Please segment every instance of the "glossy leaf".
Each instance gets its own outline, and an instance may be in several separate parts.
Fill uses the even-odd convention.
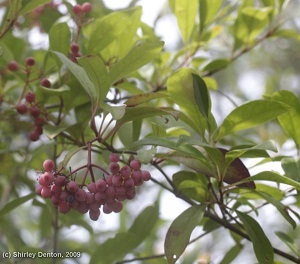
[[[219,140],[225,136],[239,131],[253,127],[274,119],[288,110],[287,106],[278,102],[266,100],[256,100],[244,104],[236,108],[225,118],[223,122],[220,126],[215,140]]]
[[[21,197],[20,197],[8,202],[0,211],[0,218],[4,216],[8,213],[10,212],[24,203],[30,200],[36,196],[36,194],[35,193],[31,193],[25,196]]]
[[[177,217],[172,223],[167,232],[164,244],[165,253],[169,264],[174,264],[178,259],[184,251],[189,242],[190,236],[192,232],[195,228],[200,222],[203,216],[204,216],[205,206],[192,206],[186,210]]]
[[[274,262],[274,253],[273,248],[269,240],[263,231],[263,230],[259,224],[250,216],[244,213],[237,211],[237,214],[239,218],[243,223],[246,231],[252,242],[255,254],[259,263],[262,264],[273,264]]]
[[[91,99],[94,103],[98,101],[98,94],[94,85],[90,79],[86,71],[81,67],[69,59],[63,54],[59,52],[53,51],[61,61],[70,71],[77,79],[80,83]]]
[[[137,43],[129,52],[126,56],[113,65],[109,72],[109,75],[112,82],[113,83],[118,81],[134,71],[137,70],[154,59],[162,49],[164,44],[162,41],[154,41],[144,40]]]
[[[284,171],[286,176],[298,182],[300,182],[300,160],[290,157],[288,158],[286,158],[282,159],[281,164],[281,166]]]
[[[195,21],[197,13],[198,7],[198,0],[169,0],[170,7],[172,11],[175,15],[177,19],[178,26],[180,30],[183,41],[186,43],[188,42],[193,31],[195,26]]]
[[[99,56],[95,55],[96,56],[89,56],[83,57],[78,59],[79,64],[81,65],[88,75],[94,86],[97,93],[97,98],[99,98],[99,100],[104,101],[109,90],[111,83],[105,64]]]

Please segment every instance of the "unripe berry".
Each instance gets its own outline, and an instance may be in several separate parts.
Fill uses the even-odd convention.
[[[143,181],[149,181],[151,177],[151,173],[150,175],[149,171],[147,171],[143,170],[142,173],[142,177]]]
[[[120,159],[119,155],[116,153],[111,153],[109,157],[110,162],[118,162]]]
[[[92,7],[92,5],[88,2],[86,2],[82,4],[82,12],[85,13],[89,13],[91,11]]]
[[[112,162],[111,164],[110,162],[109,168],[111,172],[111,173],[116,174],[118,174],[120,169],[120,167],[118,163],[114,162]]]
[[[74,53],[75,55],[79,53],[80,48],[78,44],[76,43],[71,43],[70,45],[70,49],[73,55]]]
[[[66,188],[66,189],[72,193],[75,193],[78,189],[78,185],[75,181],[71,181],[67,183]]]
[[[100,214],[100,210],[99,208],[96,210],[90,210],[89,212],[89,216],[91,220],[96,221],[99,219]]]
[[[25,98],[28,103],[32,103],[35,102],[35,94],[32,92],[28,92],[25,96]]]
[[[35,59],[33,57],[29,57],[25,59],[25,64],[28,66],[33,66],[35,63]]]
[[[20,68],[19,67],[17,62],[13,60],[14,61],[10,61],[7,66],[10,71],[16,71]]]
[[[131,169],[132,169],[136,171],[140,170],[141,166],[141,164],[139,160],[132,160],[130,163],[130,165]]]
[[[79,15],[83,13],[82,6],[78,4],[77,4],[73,6],[73,9],[72,9],[75,15]]]
[[[48,159],[49,160],[45,160],[43,163],[43,167],[46,172],[52,172],[54,170],[55,166],[54,162],[52,160]]]
[[[20,105],[16,106],[16,109],[19,114],[25,114],[28,110],[27,106],[24,104],[18,104]]]
[[[43,78],[40,83],[42,87],[43,86],[47,88],[50,88],[51,87],[51,83],[47,78]]]

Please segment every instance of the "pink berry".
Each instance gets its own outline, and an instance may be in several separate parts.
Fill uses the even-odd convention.
[[[38,184],[37,186],[36,184],[35,190],[36,194],[41,195],[41,191],[43,187],[42,185]]]
[[[119,213],[123,208],[123,206],[121,202],[117,201],[116,201],[112,203],[112,211],[116,213]]]
[[[61,175],[59,175],[55,178],[54,183],[55,184],[61,187],[65,186],[67,183],[66,177]]]
[[[126,165],[124,166],[120,169],[120,173],[123,178],[126,179],[130,178],[131,172],[131,170],[129,166]]]
[[[143,170],[142,173],[142,177],[143,181],[149,181],[151,177],[151,173],[150,175],[149,171],[147,171]]]
[[[59,197],[61,201],[66,201],[69,195],[67,191],[65,190],[63,190],[60,195]]]
[[[126,198],[129,200],[133,199],[135,196],[136,195],[135,188],[131,188],[133,189],[127,190],[126,194]]]
[[[35,59],[33,57],[29,57],[25,59],[25,64],[28,66],[33,66],[35,63]]]
[[[91,11],[92,7],[92,5],[88,2],[86,2],[82,4],[82,12],[85,13],[89,13]]]
[[[116,174],[118,174],[120,170],[120,167],[118,163],[114,162],[112,162],[111,164],[110,162],[109,168],[111,172],[111,173]]]
[[[50,189],[51,189],[51,191],[54,195],[59,197],[62,191],[62,188],[60,186],[53,184]]]
[[[81,201],[79,202],[85,201],[86,197],[86,193],[83,189],[79,189],[75,192],[75,196],[76,200]]]
[[[132,180],[133,179],[135,186],[139,186],[142,185],[143,182],[142,173],[141,171],[133,171],[131,175]]]
[[[83,13],[82,6],[78,4],[77,4],[73,6],[73,11],[75,15],[79,15]]]
[[[16,109],[19,114],[25,114],[28,110],[27,106],[24,104],[18,104],[20,105],[16,106]]]
[[[45,182],[47,185],[51,185],[53,183],[54,179],[54,175],[50,172],[46,172],[40,177],[43,177]]]
[[[99,192],[104,192],[106,188],[107,184],[105,180],[101,179],[100,179],[98,180],[97,180],[95,184],[96,186],[96,190]]]
[[[47,187],[48,185],[45,180],[44,175],[43,174],[39,176],[38,181],[39,184],[44,187]]]
[[[90,192],[87,192],[86,195],[86,201],[87,203],[91,203],[95,202],[95,194]]]
[[[10,61],[7,66],[10,71],[16,71],[20,68],[19,67],[17,62],[13,60],[14,61]]]
[[[100,214],[100,210],[99,208],[96,210],[90,210],[89,212],[89,216],[91,220],[96,221],[99,219]]]
[[[67,202],[63,201],[59,203],[58,207],[58,211],[64,214],[70,211],[71,208],[70,207]]]
[[[28,92],[25,96],[25,98],[28,103],[32,103],[35,102],[35,94],[32,92]]]
[[[110,214],[113,210],[112,205],[110,204],[106,204],[104,205],[102,211],[103,209],[103,213],[108,214]]]
[[[93,182],[92,182],[87,185],[87,189],[90,191],[88,192],[95,193],[97,189],[96,188],[96,184]]]
[[[75,181],[71,181],[67,183],[66,188],[66,189],[72,193],[75,193],[78,189],[78,185]]]
[[[121,177],[118,175],[113,175],[112,180],[112,184],[115,186],[119,186],[123,185],[123,181],[122,177]]]
[[[43,187],[41,191],[41,196],[45,198],[50,198],[52,195],[51,191],[49,187]]]
[[[105,191],[105,193],[108,199],[109,198],[115,198],[116,192],[115,187],[111,186],[108,186]]]
[[[101,204],[97,202],[95,202],[88,204],[88,206],[89,210],[93,210],[94,211],[98,210],[101,206]]]
[[[60,201],[59,197],[55,196],[53,196],[50,198],[53,205],[58,206],[60,202]]]
[[[43,86],[47,88],[50,88],[51,86],[51,81],[50,83],[49,79],[45,78],[43,78],[40,83],[42,87]]]
[[[95,202],[96,202],[100,204],[105,204],[107,200],[107,197],[105,193],[101,192],[97,192],[96,194],[95,192],[94,198]]]
[[[83,201],[82,201],[78,203],[77,207],[77,211],[82,214],[84,214],[88,212],[89,211],[89,207],[87,203]]]
[[[118,162],[120,159],[119,155],[116,153],[111,153],[109,157],[110,162]]]
[[[113,174],[110,174],[105,180],[107,185],[110,186],[112,185],[112,180]]]
[[[135,184],[134,186],[134,180],[131,178],[124,180],[124,184],[123,185],[126,189],[130,189],[134,188]]]
[[[73,55],[74,53],[75,55],[79,53],[80,48],[78,44],[73,42],[73,43],[70,44],[70,49]]]
[[[133,160],[130,162],[130,166],[133,170],[137,171],[140,170],[141,166],[141,164],[139,160]]]
[[[55,165],[53,161],[49,159],[47,161],[46,159],[43,163],[43,168],[46,170],[44,171],[51,172],[54,170]]]

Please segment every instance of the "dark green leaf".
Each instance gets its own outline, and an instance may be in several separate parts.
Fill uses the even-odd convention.
[[[205,83],[202,78],[195,74],[192,74],[193,78],[193,82],[194,92],[196,103],[201,114],[207,119],[208,119],[209,114],[211,107],[211,105],[209,93]]]
[[[169,264],[174,264],[178,259],[184,251],[187,246],[188,245],[191,233],[200,222],[203,217],[205,209],[205,206],[192,206],[186,210],[177,217],[172,223],[167,232],[164,245],[165,251],[166,256]]]
[[[263,100],[256,100],[242,105],[236,108],[228,115],[220,126],[215,140],[219,140],[225,136],[241,130],[247,129],[261,124],[274,119],[288,110],[288,106],[281,103],[275,101]]]
[[[28,201],[36,196],[36,194],[35,193],[31,193],[25,196],[21,197],[20,197],[8,202],[0,211],[0,218],[2,217],[16,208],[22,204]]]
[[[252,242],[255,254],[259,263],[262,264],[273,264],[274,262],[274,253],[273,248],[269,240],[258,223],[251,217],[248,215],[244,213],[237,211],[237,214],[239,218],[243,223],[246,231]]]
[[[243,246],[238,244],[234,246],[226,253],[226,254],[220,263],[221,264],[231,264],[236,257],[237,257],[243,248]]]
[[[299,251],[295,242],[288,234],[280,231],[278,231],[274,233],[279,237],[281,241],[285,243],[291,250],[295,255],[299,256]]]
[[[154,92],[156,93],[146,93],[140,94],[133,96],[124,102],[125,105],[127,105],[127,107],[133,107],[150,101],[155,99],[168,97],[168,95],[164,93]]]

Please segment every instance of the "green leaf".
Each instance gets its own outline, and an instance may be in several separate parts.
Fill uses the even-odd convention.
[[[111,83],[110,78],[108,74],[108,72],[104,63],[100,57],[96,55],[93,56],[91,55],[83,57],[82,57],[78,59],[78,63],[82,66],[88,75],[93,84],[95,88],[97,93],[97,97],[102,101],[104,101],[109,90]]]
[[[200,30],[202,31],[206,25],[209,25],[212,21],[220,9],[221,6],[223,2],[222,0],[199,0],[199,7],[200,13],[199,11],[200,19]]]
[[[287,177],[298,182],[300,182],[300,161],[298,158],[296,159],[292,157],[288,157],[281,160],[281,166],[285,173]]]
[[[219,140],[225,136],[241,130],[247,129],[264,123],[274,119],[288,110],[288,106],[278,102],[266,100],[255,100],[244,104],[236,108],[224,119],[223,123],[219,126],[217,137],[216,135],[216,140]]]
[[[101,103],[100,106],[102,109],[111,114],[114,120],[120,120],[125,114],[126,109],[125,111],[126,106],[124,105],[120,105],[114,106],[116,105],[110,105],[106,103]]]
[[[158,205],[154,206],[150,206],[144,209],[144,211],[137,217],[132,225],[127,232],[123,233],[119,233],[113,238],[109,239],[96,248],[94,252],[91,257],[90,264],[100,264],[115,263],[116,260],[122,260],[127,253],[133,251],[137,247],[144,241],[146,237],[150,235],[151,231],[154,227],[158,219]]]
[[[133,107],[150,101],[155,99],[168,97],[170,95],[168,95],[164,93],[157,92],[153,93],[145,93],[136,95],[131,97],[123,103],[129,107]]]
[[[22,2],[22,8],[20,12],[20,15],[23,15],[30,12],[40,6],[45,5],[45,4],[50,2],[50,0],[23,0],[18,2]]]
[[[66,21],[63,23],[55,23],[51,28],[49,32],[49,38],[50,50],[58,51],[59,52],[66,55],[68,54],[70,47],[70,39],[71,35],[69,27]]]
[[[238,244],[234,246],[225,254],[225,255],[221,262],[219,263],[222,264],[231,264],[236,257],[238,256],[241,251],[242,251],[243,247],[243,246]]]
[[[5,18],[2,23],[3,23],[3,27],[1,28],[1,32],[4,32],[10,28],[14,23],[16,21],[19,14],[19,12],[22,6],[22,1],[18,0],[10,0],[9,3],[9,9]]]
[[[283,103],[291,107],[291,109],[285,113],[277,117],[279,123],[287,135],[293,139],[298,149],[300,145],[300,130],[298,129],[300,126],[300,102],[297,96],[291,92],[286,90],[282,90],[277,92],[272,96],[273,101],[274,100]]]
[[[92,102],[94,103],[98,101],[98,94],[94,85],[91,81],[86,71],[81,67],[75,63],[74,63],[63,54],[59,52],[53,51],[54,55],[55,53],[61,61],[71,72],[77,79],[85,90],[91,99]]]
[[[167,88],[170,96],[173,100],[181,109],[186,116],[192,123],[193,127],[200,135],[204,135],[205,128],[207,127],[207,123],[205,118],[199,110],[198,106],[196,102],[194,90],[193,71],[188,68],[182,68],[176,72],[170,77],[168,79],[167,84]]]
[[[299,256],[299,251],[295,242],[287,233],[284,233],[280,231],[278,231],[274,233],[279,237],[281,241],[285,243],[291,250],[295,255]]]
[[[255,254],[259,263],[262,264],[273,264],[274,262],[274,253],[273,248],[269,240],[258,223],[251,217],[248,215],[244,213],[237,211],[237,214],[239,218],[243,223],[246,231],[252,242]]]
[[[201,219],[203,218],[206,206],[192,206],[186,210],[177,217],[172,223],[167,232],[164,244],[165,253],[169,264],[174,264],[178,259],[184,251],[187,246],[189,242],[190,236],[195,227],[200,224]]]
[[[43,87],[41,86],[37,87],[36,95],[38,103],[45,102],[51,97],[54,96],[62,96],[70,93],[71,90],[69,86],[65,85],[63,86],[55,89]]]
[[[84,149],[85,148],[87,147],[85,146],[80,146],[82,147],[74,146],[69,150],[68,151],[66,155],[65,155],[63,159],[58,165],[58,170],[62,169],[63,168],[67,168],[67,166],[72,157],[79,151]]]
[[[169,0],[170,7],[172,11],[175,15],[177,19],[178,26],[180,30],[182,38],[185,43],[189,42],[190,38],[195,26],[195,22],[198,8],[198,0]]]
[[[132,72],[139,69],[146,64],[152,61],[159,53],[161,51],[164,44],[162,41],[156,41],[144,40],[138,42],[129,52],[127,55],[111,67],[109,74],[110,78],[113,84],[114,83],[125,77]]]
[[[199,110],[203,116],[204,116],[207,120],[211,109],[211,105],[209,93],[205,82],[204,82],[202,78],[195,74],[192,74],[193,78],[193,83],[195,99]]]
[[[213,73],[222,69],[226,68],[230,63],[231,62],[227,59],[216,59],[207,64],[202,70],[202,71],[206,72]]]
[[[18,207],[22,204],[28,201],[36,196],[36,194],[35,193],[31,193],[27,195],[22,197],[17,198],[7,203],[6,204],[0,211],[0,218],[2,217],[13,210]]]

